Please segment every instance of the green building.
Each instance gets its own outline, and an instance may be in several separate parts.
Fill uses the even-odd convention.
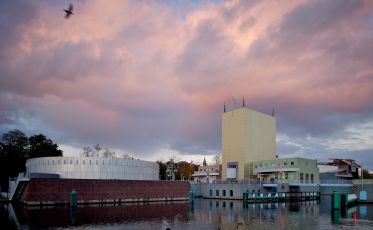
[[[281,159],[267,160],[257,161],[253,163],[253,175],[255,175],[259,178],[266,182],[276,182],[280,181],[287,182],[295,182],[303,184],[315,184],[319,183],[319,170],[317,166],[317,161],[304,158],[295,157],[293,158],[287,158]]]

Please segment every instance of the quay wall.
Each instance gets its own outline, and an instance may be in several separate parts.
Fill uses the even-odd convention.
[[[204,198],[223,199],[243,199],[243,193],[247,191],[251,193],[254,189],[256,193],[258,191],[265,193],[282,192],[320,192],[321,195],[329,195],[333,193],[333,191],[337,191],[341,193],[345,192],[350,193],[354,193],[352,184],[346,184],[332,185],[334,184],[320,186],[316,184],[292,185],[287,184],[289,183],[278,184],[273,187],[263,187],[263,185],[258,184],[236,183],[213,183],[211,184],[191,184],[193,190],[193,194]],[[372,195],[373,193],[373,185],[372,187]]]
[[[188,200],[188,192],[190,188],[189,182],[183,181],[152,181],[130,180],[105,180],[69,179],[31,179],[25,188],[20,199],[21,203],[28,205],[45,205],[66,204],[70,204],[70,192],[74,189],[77,193],[78,203],[110,203],[133,202],[163,201],[180,200]]]

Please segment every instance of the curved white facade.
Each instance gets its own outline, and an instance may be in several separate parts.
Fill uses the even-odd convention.
[[[59,174],[61,178],[80,179],[109,179],[132,180],[159,180],[159,166],[157,163],[139,160],[116,158],[88,157],[44,157],[40,158],[35,158],[27,160],[26,165],[26,169],[28,173],[46,173]]]

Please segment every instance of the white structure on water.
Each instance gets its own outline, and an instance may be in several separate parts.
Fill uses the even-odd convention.
[[[58,174],[60,178],[79,179],[108,179],[131,180],[159,180],[159,164],[152,162],[139,160],[119,158],[89,157],[44,157],[40,158],[35,158],[27,160],[26,165],[27,174]]]

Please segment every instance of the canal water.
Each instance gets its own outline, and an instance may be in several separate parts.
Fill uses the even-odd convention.
[[[21,207],[9,204],[0,204],[0,229],[129,229],[201,229],[205,230],[212,229],[267,229],[271,230],[278,229],[299,229],[303,230],[310,229],[373,229],[373,205],[359,205],[348,209],[336,211],[331,210],[330,196],[322,196],[320,201],[292,202],[293,203],[248,204],[241,201],[202,199],[195,199],[193,203],[159,203],[137,204],[107,205],[98,205],[80,206],[76,208],[64,207]]]

